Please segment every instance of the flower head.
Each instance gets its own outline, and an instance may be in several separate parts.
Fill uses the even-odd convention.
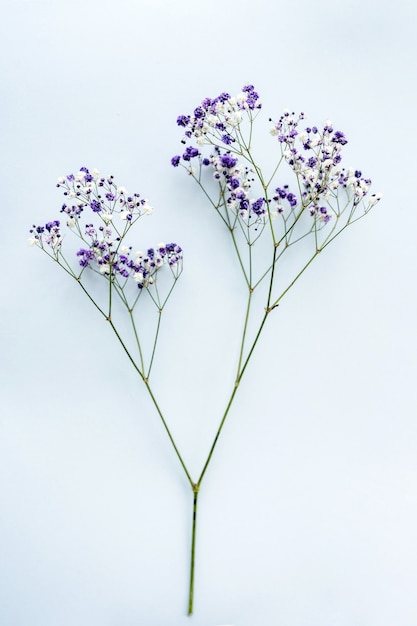
[[[190,140],[195,140],[197,145],[212,144],[213,140],[227,146],[233,144],[236,140],[236,133],[242,121],[244,114],[250,115],[261,108],[260,98],[253,85],[245,85],[237,96],[233,97],[225,91],[215,98],[206,98],[194,110],[192,115],[181,115],[177,117],[177,124],[186,130],[183,144]],[[171,159],[171,163],[174,167],[178,166],[181,160],[189,161],[199,155],[199,150],[192,145],[187,147],[182,156],[176,155]]]
[[[76,251],[77,265],[82,268],[79,277],[85,269],[89,268],[109,279],[118,283],[121,292],[124,288],[124,281],[130,278],[142,289],[154,283],[156,272],[164,265],[168,265],[174,275],[179,275],[182,259],[182,249],[177,243],[161,244],[156,248],[149,248],[146,256],[131,257],[131,247],[124,244],[123,240],[135,222],[144,215],[150,215],[154,210],[147,200],[136,193],[130,194],[125,187],[117,186],[113,176],[101,177],[96,168],[91,172],[84,166],[77,173],[59,177],[56,185],[63,190],[66,201],[60,209],[67,219],[67,226],[81,238],[83,245]],[[47,251],[58,260],[63,259],[67,270],[72,264],[64,259],[61,248],[63,239],[59,220],[54,220],[42,226],[33,225],[31,229],[29,243],[40,247]],[[89,221],[82,226],[81,220],[84,215]]]

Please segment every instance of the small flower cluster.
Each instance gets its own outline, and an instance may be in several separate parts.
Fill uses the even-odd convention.
[[[59,251],[63,237],[61,233],[59,220],[46,223],[44,226],[39,226],[33,225],[29,232],[32,235],[29,239],[29,244],[32,245],[38,244],[42,248],[44,243],[51,248],[55,254]]]
[[[299,124],[304,118],[304,112],[297,115],[286,110],[273,127],[271,133],[276,136],[281,145],[284,158],[296,174],[300,177],[304,187],[303,198],[303,203],[309,210],[310,214],[314,216],[318,215],[322,221],[327,222],[330,218],[327,207],[317,205],[322,201],[335,196],[339,186],[354,193],[354,207],[367,195],[371,184],[371,180],[363,177],[359,170],[350,169],[346,170],[340,166],[342,147],[348,143],[344,133],[340,131],[335,131],[331,122],[326,120],[322,132],[315,126],[306,128],[300,133],[298,129]],[[369,198],[367,210],[379,201],[381,194],[374,194]],[[303,154],[296,146],[297,139],[307,154]]]
[[[254,174],[253,170],[240,164],[236,156],[229,152],[222,152],[217,146],[213,154],[208,158],[202,159],[203,166],[211,166],[214,171],[213,178],[219,182],[225,193],[227,206],[231,211],[237,214],[247,222],[256,223],[262,222],[267,211],[265,198],[261,197],[255,199],[250,197],[251,184],[254,180]]]
[[[182,161],[190,174],[195,173],[189,162],[193,159],[198,158],[200,166],[211,166],[214,171],[213,178],[218,181],[226,196],[227,207],[233,212],[238,215],[248,224],[263,222],[267,211],[267,203],[264,197],[251,198],[249,193],[254,173],[249,167],[240,165],[237,156],[226,147],[236,142],[235,134],[243,118],[243,114],[252,112],[261,108],[258,94],[252,85],[247,85],[242,88],[241,93],[234,97],[227,93],[223,93],[214,99],[206,98],[194,111],[193,115],[182,115],[177,118],[177,124],[185,129],[185,136],[181,143],[186,144],[188,140],[194,139],[199,147],[205,144],[214,146],[214,151],[207,159],[201,154],[200,149],[192,145],[186,146],[183,154],[174,156],[171,160],[171,164],[176,168]]]
[[[286,200],[292,212],[299,203],[296,195],[288,190],[289,185],[284,185],[282,189],[278,187],[275,191],[275,194],[272,199],[276,204],[275,211],[271,211],[271,215],[282,214],[286,211],[281,201]],[[309,209],[310,216],[315,216],[317,220],[325,224],[331,219],[331,215],[329,213],[329,208],[325,206],[319,206],[312,204]]]
[[[182,257],[182,248],[175,243],[160,244],[154,248],[150,248],[144,253],[138,251],[133,259],[131,255],[131,247],[124,246],[122,240],[134,221],[143,215],[152,213],[152,209],[146,200],[141,199],[138,193],[130,195],[124,187],[118,187],[114,181],[113,176],[100,177],[97,169],[91,172],[83,166],[76,175],[71,174],[58,179],[57,187],[63,188],[65,197],[74,199],[73,205],[64,204],[60,211],[67,216],[67,226],[81,238],[85,245],[76,252],[81,272],[88,267],[109,278],[114,279],[120,277],[125,279],[132,278],[139,289],[146,288],[155,281],[155,274],[162,265],[166,264],[178,275]],[[31,236],[29,240],[30,245],[37,245],[46,251],[57,260],[63,258],[61,250],[63,238],[59,219],[40,226],[33,225],[29,232]],[[100,220],[98,227],[92,223],[87,223],[82,231],[80,217],[85,209],[90,209],[92,216]],[[118,213],[121,219],[126,221],[121,235],[114,223],[114,229],[110,228],[114,213]]]
[[[283,199],[287,201],[289,205],[291,210],[295,208],[298,204],[298,200],[295,194],[289,191],[288,185],[284,185],[282,189],[279,187],[275,189],[275,194],[272,199],[276,203],[276,207],[275,211],[278,215],[284,213],[285,209],[282,203]]]
[[[193,137],[196,141],[197,145],[212,144],[211,137],[226,145],[230,145],[236,141],[234,135],[242,120],[244,112],[250,112],[261,108],[261,104],[258,102],[259,96],[252,85],[246,85],[238,95],[233,97],[228,93],[223,93],[213,99],[206,97],[194,111],[193,115],[180,115],[177,119],[177,124],[185,130],[184,144]],[[182,155],[178,155],[172,158],[171,162],[174,167],[178,166],[181,160],[188,162],[192,158],[199,155],[198,149],[189,145]]]
[[[112,221],[114,213],[118,213],[121,219],[128,221],[145,214],[151,214],[153,210],[146,199],[140,199],[139,193],[129,194],[124,187],[117,186],[112,175],[105,177],[100,177],[99,171],[95,169],[90,173],[86,167],[82,167],[78,173],[58,178],[57,187],[64,188],[64,195],[75,202],[71,204],[64,203],[60,211],[67,216],[67,226],[73,227],[84,209],[89,208],[95,213],[99,214],[104,223]]]
[[[119,237],[112,239],[113,232],[107,227],[100,226],[98,233],[92,224],[87,224],[85,233],[91,239],[89,248],[80,248],[76,253],[79,258],[79,265],[84,268],[89,267],[106,276],[121,277],[125,279],[132,277],[139,289],[146,287],[154,282],[156,272],[164,263],[173,268],[177,266],[182,259],[182,248],[174,243],[165,244],[161,243],[154,248],[149,248],[145,253],[138,251],[132,259],[131,255],[132,247],[121,246]]]

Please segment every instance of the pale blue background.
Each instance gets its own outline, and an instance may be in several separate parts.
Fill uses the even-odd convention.
[[[202,2],[187,0],[3,1],[1,25],[2,101],[1,228],[2,238],[0,480],[0,622],[2,626],[200,626],[415,626],[417,620],[416,228],[415,184],[416,108],[415,77],[417,9],[413,0],[389,2],[308,0]],[[56,178],[84,165],[114,174],[120,184],[146,195],[157,210],[138,235],[146,244],[174,238],[184,246],[186,269],[169,308],[155,380],[174,432],[194,474],[200,469],[233,379],[234,355],[223,347],[235,343],[241,317],[230,252],[218,224],[187,177],[169,166],[169,158],[178,151],[177,114],[189,112],[203,98],[226,90],[237,93],[246,82],[254,83],[264,102],[264,121],[287,108],[306,111],[310,124],[330,119],[349,136],[347,160],[371,176],[385,198],[372,213],[327,250],[283,302],[267,329],[242,386],[201,493],[194,618],[186,618],[191,494],[150,403],[108,329],[72,282],[26,241],[30,224],[56,218],[62,199],[55,187]],[[271,150],[271,138],[265,133],[265,151]]]

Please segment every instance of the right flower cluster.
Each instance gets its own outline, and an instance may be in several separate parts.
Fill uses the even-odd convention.
[[[342,159],[341,154],[342,147],[348,143],[344,133],[340,131],[335,131],[331,121],[326,121],[322,132],[315,126],[306,128],[299,133],[298,126],[304,118],[304,112],[297,115],[286,110],[271,130],[271,134],[277,137],[281,146],[282,154],[286,161],[300,179],[304,187],[302,194],[302,202],[312,215],[326,216],[326,222],[330,217],[325,206],[319,206],[321,200],[327,201],[336,195],[338,188],[343,187],[348,193],[353,191],[353,202],[356,207],[367,195],[372,181],[363,177],[360,170],[342,168],[340,164]],[[365,208],[365,212],[379,201],[382,195],[378,193],[374,193],[369,197],[368,204]],[[297,143],[301,144],[304,154],[297,147]]]
[[[334,129],[331,122],[327,121],[321,131],[315,126],[299,129],[300,124],[304,119],[304,113],[297,115],[286,110],[272,128],[271,134],[277,137],[282,157],[296,175],[299,198],[285,184],[275,188],[272,199],[267,197],[267,184],[263,181],[264,195],[254,194],[251,190],[254,181],[259,178],[259,171],[249,156],[250,140],[245,140],[241,127],[245,114],[251,125],[261,107],[258,94],[252,85],[246,85],[238,95],[233,97],[228,93],[223,93],[213,99],[206,97],[191,115],[179,115],[177,123],[184,131],[183,141],[184,151],[170,160],[174,167],[181,165],[193,176],[201,180],[192,162],[197,162],[200,173],[202,167],[210,167],[213,171],[213,177],[219,184],[228,208],[242,219],[247,225],[265,223],[267,218],[290,213],[297,207],[307,211],[314,219],[317,224],[323,226],[330,221],[331,217],[340,213],[337,195],[340,188],[345,191],[349,202],[353,200],[353,209],[367,196],[367,203],[363,205],[365,213],[381,199],[382,195],[378,193],[369,195],[371,180],[362,176],[361,170],[341,168],[341,151],[347,140],[343,132]],[[211,154],[205,155],[202,151],[204,146],[211,147]]]

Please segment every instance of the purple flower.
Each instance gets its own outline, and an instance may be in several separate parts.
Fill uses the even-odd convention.
[[[57,220],[56,220],[46,223],[45,227],[48,232],[55,231],[59,228],[60,222]]]
[[[258,198],[252,205],[252,209],[255,214],[259,216],[264,214],[265,212],[264,206],[265,200],[264,198]]]
[[[90,262],[91,261],[95,259],[95,255],[93,251],[90,249],[82,249],[82,248],[75,254],[80,258],[79,263],[82,267],[86,267],[89,266]]]
[[[224,134],[223,134],[221,138],[222,142],[226,144],[227,145],[229,145],[235,141],[235,139],[230,135],[226,133]]]
[[[92,212],[100,212],[102,209],[101,204],[95,199],[94,198],[90,204],[90,208],[94,211]]]
[[[296,206],[297,204],[297,199],[295,195],[296,194],[290,193],[287,194],[287,199],[289,203],[292,208]]]
[[[194,116],[196,119],[200,119],[205,117],[206,114],[203,108],[201,107],[197,107],[194,111]]]
[[[285,189],[277,188],[276,191],[281,199],[285,199],[287,195],[287,193]]]
[[[235,166],[237,162],[237,158],[233,157],[228,153],[221,157],[221,166],[223,167],[230,168],[228,169],[235,167]]]
[[[199,152],[198,149],[195,148],[191,146],[188,146],[182,156],[183,160],[188,161],[197,156],[198,156]]]
[[[318,162],[316,157],[310,157],[307,161],[306,163],[308,167],[313,168],[316,166],[317,162]]]
[[[333,142],[331,143],[338,143],[342,145],[344,145],[348,143],[348,142],[343,132],[340,131],[336,131],[333,136],[331,141]]]
[[[230,94],[226,92],[224,92],[220,94],[217,99],[219,102],[223,103],[230,99]]]
[[[233,190],[237,189],[240,185],[240,183],[239,179],[235,178],[230,178],[229,183],[228,181],[229,188]]]
[[[181,158],[178,154],[171,159],[171,163],[174,167],[178,167],[180,162],[180,158]]]
[[[190,121],[190,116],[182,115],[180,115],[177,119],[177,125],[184,127],[188,126],[188,125]]]
[[[254,87],[253,85],[247,85],[243,87],[242,91],[247,94],[246,104],[248,108],[252,110],[256,108],[261,108],[261,104],[257,102],[259,98],[259,96],[257,92],[255,92]]]

